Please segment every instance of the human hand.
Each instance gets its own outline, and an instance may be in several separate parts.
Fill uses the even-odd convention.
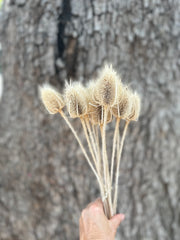
[[[107,218],[104,213],[102,201],[98,198],[97,200],[91,203],[82,211],[81,216],[79,221],[80,239],[81,240],[114,240],[117,229],[119,225],[124,219],[124,214],[117,214],[114,216],[109,220]]]

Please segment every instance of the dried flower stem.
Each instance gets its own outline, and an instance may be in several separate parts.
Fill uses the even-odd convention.
[[[107,200],[109,204],[109,216],[107,217],[111,218],[113,215],[112,201],[111,196],[111,183],[110,179],[109,166],[107,154],[106,147],[106,128],[107,116],[109,109],[108,107],[104,107],[104,112],[103,117],[104,115],[103,121],[102,128],[101,126],[102,132],[102,155],[104,170],[105,188],[106,188],[105,191],[107,194]]]
[[[123,132],[122,138],[121,141],[120,146],[121,147],[117,148],[117,161],[116,172],[115,187],[114,198],[113,207],[113,211],[116,212],[117,205],[117,201],[118,187],[119,173],[119,169],[121,157],[123,146],[127,130],[129,123],[129,121],[126,121],[125,126]]]
[[[82,126],[83,126],[84,133],[88,144],[89,150],[91,154],[93,160],[96,168],[97,170],[97,163],[96,158],[94,154],[90,140],[87,129],[85,122],[85,119],[84,118],[80,118]]]
[[[100,169],[98,167],[96,156],[94,154],[91,141],[90,140],[87,129],[86,124],[85,125],[86,120],[84,118],[80,118],[81,120],[81,121],[83,128],[86,139],[88,144],[89,150],[91,154],[92,158],[93,159],[97,174],[99,178],[99,184],[101,192],[101,195],[103,198],[104,194],[104,189],[103,184],[102,177],[100,173]]]
[[[113,142],[113,147],[111,161],[111,185],[113,181],[113,177],[114,163],[115,154],[117,143],[117,137],[119,134],[119,130],[120,118],[118,118],[117,117],[116,122],[114,133]]]
[[[99,139],[99,135],[97,125],[96,127],[93,123],[92,125],[93,133],[95,141],[97,146],[98,158],[98,167],[100,171],[101,174],[101,155],[100,148]]]
[[[96,162],[98,162],[99,155],[98,154],[97,146],[96,142],[96,138],[94,138],[91,127],[89,123],[89,119],[87,118],[85,118],[85,122],[90,136],[91,143],[93,147],[94,152],[96,157]],[[97,170],[98,168],[98,163],[97,165]]]
[[[67,117],[62,110],[59,110],[59,112],[64,119],[74,135],[79,144],[86,159],[91,168],[97,179],[99,184],[101,185],[101,180],[100,180],[98,175],[88,156],[84,147],[83,147],[82,143],[75,130],[69,121]]]

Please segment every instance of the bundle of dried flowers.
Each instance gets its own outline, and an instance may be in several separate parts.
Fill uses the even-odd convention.
[[[40,93],[42,101],[50,114],[60,113],[72,131],[81,148],[84,155],[87,161],[96,177],[99,184],[101,195],[103,201],[105,214],[109,219],[116,213],[118,192],[118,188],[119,170],[122,150],[128,126],[131,121],[137,121],[140,113],[140,98],[138,94],[133,92],[126,86],[122,83],[120,78],[111,66],[105,66],[98,77],[97,81],[91,81],[87,87],[84,87],[81,83],[66,84],[64,95],[62,95],[49,85],[43,85],[40,89]],[[63,110],[66,105],[70,118],[79,118],[81,122],[89,150],[90,156],[88,153],[77,134],[74,128]],[[112,150],[111,159],[108,159],[106,144],[106,125],[114,120],[116,121],[112,146]],[[120,121],[125,120],[125,126],[120,140]]]

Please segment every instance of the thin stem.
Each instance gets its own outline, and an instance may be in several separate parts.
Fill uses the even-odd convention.
[[[121,158],[122,151],[125,138],[129,122],[130,121],[126,121],[125,127],[124,128],[122,137],[119,150],[118,151],[118,156],[117,160],[116,173],[115,185],[114,200],[113,204],[114,214],[116,211],[117,205],[117,201],[118,187],[119,173],[119,169]]]
[[[102,129],[102,154],[104,169],[104,173],[105,183],[107,194],[107,199],[109,203],[109,211],[110,209],[109,216],[111,217],[113,213],[112,205],[111,192],[111,185],[110,178],[109,167],[107,154],[106,147],[106,126],[108,110],[109,110],[108,108],[104,108],[104,115]]]
[[[102,157],[103,164],[103,169],[102,169],[103,171],[102,176],[104,173],[104,195],[102,199],[104,208],[105,215],[109,218],[110,218],[109,215],[110,215],[109,212],[110,212],[109,209],[108,204],[109,206],[107,199],[107,194],[106,179],[106,170],[103,158],[103,155]],[[100,127],[101,138],[102,140],[103,130],[103,124],[100,124],[99,128]]]
[[[94,137],[96,140],[97,149],[98,155],[98,167],[100,170],[101,173],[101,154],[100,150],[99,137],[97,125],[95,126],[94,124],[92,125]]]
[[[97,145],[96,140],[93,135],[91,127],[89,123],[89,121],[87,117],[86,116],[85,121],[90,137],[91,143],[93,147],[94,152],[96,157],[97,169],[98,167],[98,159],[99,155],[98,157]]]
[[[99,145],[99,141],[98,136],[95,132],[94,125],[92,124],[91,126],[89,121],[88,118],[87,118],[85,119],[87,128],[90,136],[91,143],[93,147],[94,152],[96,157],[97,171],[100,178],[102,181],[102,177],[100,165],[101,157]]]
[[[103,156],[103,152],[101,150],[102,156],[103,168],[103,172],[104,184],[106,188],[106,169]],[[101,139],[101,144],[103,145],[102,141],[103,135],[103,124],[100,124]]]
[[[83,128],[86,139],[88,144],[89,150],[93,159],[96,169],[97,169],[97,163],[96,158],[93,151],[89,136],[87,130],[84,118],[80,118]]]
[[[119,136],[119,130],[120,118],[117,118],[116,120],[116,124],[114,133],[113,142],[113,147],[111,161],[111,184],[113,180],[113,176],[114,162],[115,154],[117,139],[118,134]]]
[[[119,128],[118,128],[117,143],[116,158],[116,169],[115,167],[116,171],[116,177],[117,175],[118,170],[119,172],[119,168],[117,166],[118,161],[119,157],[118,159],[120,148],[120,137]],[[113,213],[116,214],[116,208],[114,206],[115,203],[113,201]],[[116,183],[114,183],[114,196],[115,194],[116,189],[115,191],[116,188]],[[115,201],[114,198],[113,200]],[[120,166],[120,163],[119,164]],[[119,176],[118,177],[119,179]],[[118,189],[118,186],[117,187]]]
[[[99,184],[102,198],[103,196],[104,198],[104,192],[103,183],[99,168],[98,169],[97,159],[96,161],[96,156],[94,154],[90,139],[87,131],[86,124],[85,125],[86,120],[84,118],[80,118],[83,128],[86,139],[88,144],[89,150],[91,154],[93,160],[97,171],[97,175],[98,175],[100,181]]]
[[[82,143],[75,130],[69,121],[67,117],[61,109],[59,112],[64,119],[74,135],[79,144],[86,159],[91,168],[97,179],[99,184],[101,185],[101,182],[97,173],[89,158],[83,145],[82,144]]]

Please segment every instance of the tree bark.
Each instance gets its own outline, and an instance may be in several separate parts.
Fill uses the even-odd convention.
[[[85,82],[94,77],[105,62],[112,63],[113,67],[121,74],[122,80],[141,93],[142,101],[142,107],[141,116],[138,122],[130,125],[127,136],[121,165],[120,188],[118,207],[119,212],[125,213],[126,219],[122,224],[118,232],[117,239],[130,240],[179,240],[180,232],[180,207],[179,203],[180,195],[179,185],[180,179],[180,121],[180,99],[179,44],[180,30],[179,25],[180,5],[178,0],[139,1],[80,0],[76,1],[66,0],[11,0],[4,3],[1,14],[1,32],[4,90],[0,107],[0,240],[21,240],[78,239],[78,220],[82,209],[91,201],[100,196],[96,181],[78,146],[72,134],[60,116],[51,116],[46,113],[40,101],[38,94],[38,85],[48,81],[62,91],[65,81],[70,79]],[[111,125],[108,132],[108,148],[111,147],[113,131]],[[81,131],[80,123],[76,120],[72,123]]]

